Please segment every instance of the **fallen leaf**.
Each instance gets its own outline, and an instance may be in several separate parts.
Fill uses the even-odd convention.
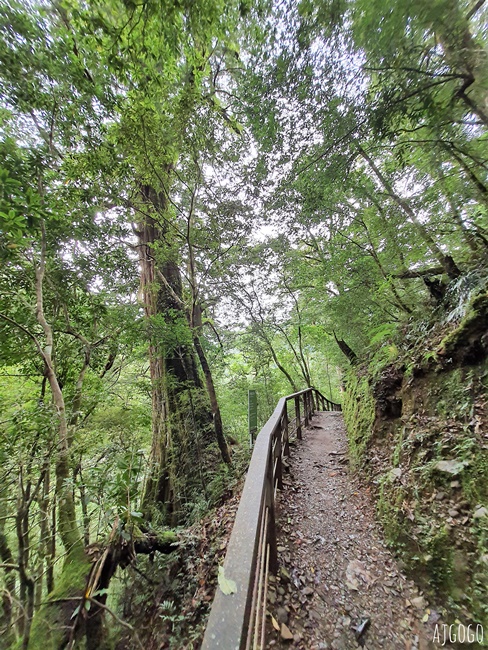
[[[271,615],[271,621],[273,626],[275,630],[279,632],[280,630],[280,626],[276,619]]]
[[[236,582],[232,580],[225,577],[224,568],[223,566],[219,566],[218,571],[218,583],[221,590],[225,595],[229,595],[237,592],[237,587]]]

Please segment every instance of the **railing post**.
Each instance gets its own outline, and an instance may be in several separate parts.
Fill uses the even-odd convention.
[[[282,443],[283,421],[283,417],[281,417],[279,421],[278,429],[275,435],[276,437],[276,445],[275,449],[276,459],[276,477],[277,485],[278,489],[283,489],[282,472]],[[273,481],[273,495],[274,493],[274,479]]]
[[[308,400],[307,393],[303,393],[304,413],[304,426],[307,427],[309,423],[309,419]]]
[[[296,434],[298,439],[302,439],[302,432],[300,410],[300,396],[296,396],[295,399],[295,414],[297,427],[296,430]]]
[[[285,401],[285,407],[283,427],[284,427],[284,443],[283,456],[289,457],[290,453],[289,446],[289,426],[288,407],[288,403],[289,402]]]
[[[326,410],[325,405],[325,397],[323,396],[321,396],[322,410],[324,411]]]

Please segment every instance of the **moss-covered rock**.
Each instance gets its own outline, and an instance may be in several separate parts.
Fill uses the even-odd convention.
[[[457,327],[456,327],[445,336],[437,350],[437,354],[442,357],[450,363],[463,363],[467,365],[476,364],[483,360],[488,352],[488,292],[483,292],[474,297],[468,307],[466,314]]]
[[[366,375],[362,376],[358,376],[354,370],[350,369],[345,377],[347,389],[344,396],[343,407],[343,413],[348,433],[349,441],[350,457],[353,467],[358,468],[364,463],[365,457],[365,450],[373,432],[373,425],[375,418],[375,403],[371,389]]]

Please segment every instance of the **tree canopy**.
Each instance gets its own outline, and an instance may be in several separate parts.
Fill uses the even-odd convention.
[[[205,0],[122,2],[115,0],[8,2],[0,10],[0,377],[2,481],[0,491],[0,546],[4,591],[0,630],[11,647],[35,648],[43,625],[50,629],[46,647],[57,648],[85,634],[88,648],[106,647],[101,625],[81,625],[79,609],[59,610],[53,603],[85,585],[87,549],[106,540],[120,545],[105,585],[98,582],[100,620],[113,571],[129,562],[130,552],[169,549],[161,537],[169,528],[194,522],[213,504],[247,457],[247,389],[258,390],[261,422],[281,395],[314,385],[339,402],[344,368],[363,355],[396,356],[396,334],[420,322],[428,325],[447,317],[460,293],[485,282],[488,247],[488,204],[487,165],[488,85],[486,5],[462,0],[415,1]]]

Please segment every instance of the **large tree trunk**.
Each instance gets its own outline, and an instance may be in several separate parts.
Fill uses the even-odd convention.
[[[162,510],[165,521],[172,525],[183,522],[188,513],[187,506],[206,490],[209,469],[216,463],[209,446],[213,443],[211,406],[198,372],[193,346],[193,341],[182,299],[182,284],[180,270],[172,252],[163,250],[166,241],[172,234],[169,229],[168,201],[164,192],[157,192],[150,186],[141,186],[141,199],[144,206],[144,218],[137,224],[136,231],[138,238],[142,294],[149,335],[149,357],[152,387],[152,436],[151,465],[144,496],[144,508],[148,516],[154,506]]]

